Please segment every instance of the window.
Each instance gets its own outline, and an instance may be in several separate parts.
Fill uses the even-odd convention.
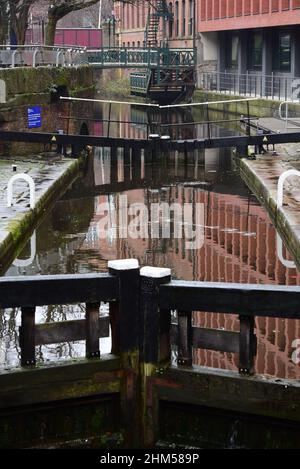
[[[225,58],[226,68],[233,69],[237,69],[238,67],[238,56],[239,40],[238,36],[233,34],[229,34],[228,36],[228,40],[226,40],[225,49]]]
[[[263,45],[263,38],[261,33],[257,32],[251,32],[250,35],[248,43],[249,44],[248,53],[248,69],[251,70],[262,70]]]
[[[173,35],[173,25],[174,21],[173,16],[173,7],[172,3],[169,3],[169,12],[171,16],[170,15],[169,22],[169,37],[171,38]]]
[[[283,72],[291,72],[291,34],[284,32],[277,32],[277,30],[274,34],[273,47],[273,70]]]
[[[186,5],[185,0],[182,0],[182,28],[181,35],[184,36],[185,36],[186,32],[185,23],[186,25]]]
[[[193,34],[193,22],[194,10],[194,6],[193,0],[190,0],[189,1],[189,29],[188,33],[191,37]],[[195,2],[197,0],[194,0]]]
[[[176,38],[179,34],[179,5],[177,0],[175,3],[175,34]]]

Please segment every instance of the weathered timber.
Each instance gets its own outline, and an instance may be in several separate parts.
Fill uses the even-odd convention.
[[[113,355],[103,355],[100,360],[80,360],[73,362],[67,362],[48,364],[38,368],[17,369],[0,372],[0,409],[6,409],[33,404],[59,401],[103,394],[120,393],[120,362],[119,358]]]
[[[35,355],[35,307],[22,307],[21,312],[21,322],[20,335],[21,357],[21,366],[32,366],[36,364]]]
[[[86,358],[95,358],[100,357],[99,332],[98,334],[99,317],[100,303],[86,303],[86,317],[85,321],[86,331]]]
[[[141,150],[134,148],[132,148],[132,179],[135,180],[140,181],[141,177]]]
[[[71,320],[69,321],[64,321],[57,323],[50,323],[40,324],[35,326],[35,345],[45,345],[65,342],[85,340],[86,338],[86,320]],[[95,333],[100,338],[109,337],[109,316],[100,317],[95,325]]]
[[[240,315],[240,328],[239,365],[239,370],[241,374],[254,374],[254,358],[256,354],[256,337],[254,334],[254,317]]]
[[[112,334],[117,345],[112,347],[114,350],[117,346],[121,361],[122,367],[125,371],[124,378],[122,382],[121,399],[122,417],[122,424],[126,430],[125,435],[125,447],[138,447],[141,434],[135,430],[139,424],[139,401],[138,386],[137,386],[139,370],[139,326],[140,322],[139,309],[139,293],[140,271],[137,260],[125,260],[121,261],[112,261],[108,264],[110,274],[115,276],[118,280],[119,286],[119,301],[114,303],[113,312],[112,330],[115,329]]]
[[[267,136],[268,144],[300,143],[300,132],[286,133],[276,134],[272,133],[261,136],[256,135],[248,136],[236,136],[181,140],[175,140],[168,142],[161,140],[159,135],[154,139],[134,139],[92,136],[88,135],[68,134],[59,134],[35,132],[0,131],[0,141],[5,142],[23,142],[34,143],[51,144],[53,136],[55,136],[55,144],[59,146],[64,145],[71,145],[77,148],[83,148],[87,146],[91,146],[115,148],[133,148],[137,149],[148,148],[152,149],[152,154],[154,161],[159,155],[162,148],[166,151],[177,151],[181,152],[199,149],[222,148],[245,148],[248,146],[253,146],[266,144],[264,140]]]
[[[6,277],[0,278],[0,308],[44,306],[59,304],[69,304],[81,302],[87,302],[108,301],[117,297],[117,280],[113,277],[107,274],[87,274],[81,275],[78,274],[74,275],[39,276],[25,277]]]
[[[116,147],[112,147],[111,149],[110,156],[110,183],[118,183],[118,164],[117,149]]]
[[[140,331],[140,336],[141,340],[140,345],[140,358],[143,363],[158,364],[159,358],[159,330],[160,322],[159,297],[160,285],[170,282],[170,273],[162,277],[151,277],[146,270],[144,275],[142,268],[141,273],[141,281],[140,290],[141,294],[140,299],[140,312],[141,316]],[[157,269],[160,270],[170,270],[168,269]]]
[[[119,350],[121,354],[124,353],[136,352],[139,347],[139,289],[140,271],[138,266],[122,269],[122,261],[113,261],[109,263],[109,271],[112,276],[114,276],[118,284],[118,309],[116,309],[115,314],[119,316],[115,319],[115,323],[118,328],[116,335],[119,339]],[[125,259],[123,263],[127,263]]]
[[[274,417],[280,420],[287,420],[300,422],[300,380],[287,380],[254,376],[250,377],[241,375],[233,371],[194,366],[194,368],[182,370],[176,367],[170,367],[161,378],[153,377],[153,383],[158,399],[202,406],[210,408],[229,410],[255,415]]]
[[[0,141],[7,142],[13,141],[14,142],[21,142],[36,143],[49,144],[53,143],[52,137],[55,136],[55,145],[72,145],[83,148],[88,145],[90,146],[124,148],[144,148],[149,145],[152,146],[150,140],[119,138],[73,134],[59,134],[35,132],[2,131],[0,131]]]
[[[167,309],[178,309],[196,311],[233,313],[249,316],[258,316],[288,318],[299,318],[300,287],[292,287],[260,285],[247,285],[206,282],[173,281],[168,284],[160,286],[159,301],[160,308]]]
[[[192,348],[193,344],[192,323],[192,313],[189,311],[185,311],[179,310],[178,313],[178,358],[177,360],[178,366],[192,366]]]
[[[235,353],[239,353],[240,347],[239,337],[239,333],[230,331],[195,327],[197,326],[192,326],[192,337],[193,335],[192,344],[195,349],[199,348],[218,351],[222,352]],[[177,346],[178,342],[178,328],[177,324],[172,324],[171,331],[171,343]]]

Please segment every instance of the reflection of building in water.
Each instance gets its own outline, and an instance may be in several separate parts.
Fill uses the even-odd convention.
[[[255,202],[250,204],[249,200],[234,195],[208,192],[198,188],[180,185],[171,187],[165,187],[160,190],[138,189],[126,192],[128,203],[145,203],[148,208],[152,203],[165,201],[171,203],[203,203],[205,210],[205,245],[199,250],[186,250],[185,239],[174,239],[171,232],[171,239],[115,239],[108,233],[105,239],[97,239],[97,224],[104,215],[96,209],[103,203],[109,203],[112,213],[113,224],[118,234],[119,201],[120,195],[100,196],[95,199],[95,212],[90,228],[89,234],[81,249],[98,249],[101,259],[130,258],[138,258],[141,265],[167,266],[171,268],[174,277],[190,280],[247,283],[300,285],[300,276],[295,269],[288,269],[283,266],[276,255],[276,232],[263,208]],[[258,372],[273,374],[277,376],[300,376],[296,366],[290,362],[292,340],[300,336],[300,322],[268,318],[256,319],[259,350],[256,367]],[[221,314],[197,313],[194,317],[195,324],[204,327],[231,330],[239,330],[238,316]],[[195,353],[195,362],[203,365],[235,369],[235,359],[232,355],[197,349]]]

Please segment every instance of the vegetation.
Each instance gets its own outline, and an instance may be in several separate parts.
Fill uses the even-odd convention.
[[[100,0],[71,0],[67,1],[61,0],[0,0],[0,44],[12,43],[20,45],[25,43],[26,31],[28,27],[30,16],[34,8],[38,8],[46,12],[46,34],[45,43],[52,46],[54,42],[56,23],[70,13],[85,9],[98,3]],[[110,3],[110,0],[108,0],[104,3]]]

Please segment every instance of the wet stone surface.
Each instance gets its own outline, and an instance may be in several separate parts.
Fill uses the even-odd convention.
[[[32,177],[35,184],[35,188],[36,204],[44,196],[51,186],[72,164],[74,160],[63,158],[55,154],[46,154],[28,158],[17,158],[6,160],[0,160],[0,252],[1,250],[1,244],[9,233],[16,227],[15,223],[21,221],[23,217],[30,209],[29,188],[28,183],[22,180],[15,181],[13,195],[13,205],[7,208],[7,185],[11,177],[17,174],[24,173]],[[17,165],[17,171],[13,171],[13,165]]]

